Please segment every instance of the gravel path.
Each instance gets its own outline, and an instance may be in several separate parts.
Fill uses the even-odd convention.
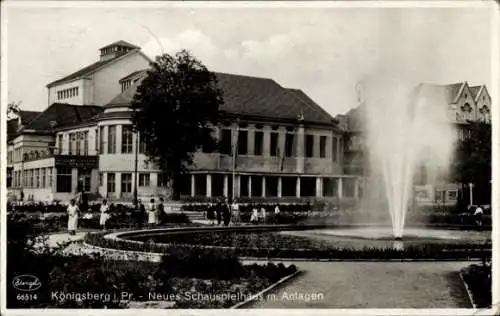
[[[459,278],[458,271],[463,267],[468,266],[472,262],[294,262],[300,269],[305,271],[302,275],[272,292],[270,296],[245,307],[250,308],[471,308],[467,294]]]

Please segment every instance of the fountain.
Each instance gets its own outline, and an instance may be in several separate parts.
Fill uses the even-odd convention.
[[[456,133],[448,117],[448,103],[446,91],[431,85],[406,85],[400,80],[378,78],[371,81],[364,81],[362,85],[358,85],[359,100],[363,111],[367,134],[367,147],[369,152],[371,176],[377,177],[383,185],[388,210],[390,215],[393,235],[396,240],[402,240],[404,233],[405,220],[412,197],[414,178],[418,170],[423,166],[429,176],[426,183],[435,183],[439,177],[445,175],[450,163]]]

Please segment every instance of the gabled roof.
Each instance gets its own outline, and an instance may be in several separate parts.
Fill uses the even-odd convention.
[[[305,122],[325,124],[332,125],[335,121],[332,116],[325,111],[307,96],[304,92],[294,89],[286,89],[271,79],[223,73],[215,73],[219,87],[223,93],[224,104],[219,108],[221,112],[234,115],[241,115],[261,117],[281,119],[289,119],[296,120],[302,113]],[[130,104],[141,81],[140,80],[109,102],[105,107],[115,107],[126,106]],[[147,73],[145,70],[142,75],[144,77]]]
[[[422,83],[416,88],[421,90],[421,92],[439,94],[443,95],[446,99],[449,104],[453,104],[457,102],[464,88],[465,88],[466,82],[456,83],[445,85],[430,84],[426,83]]]
[[[139,48],[141,47],[132,44],[128,42],[121,40],[114,42],[105,46],[99,49],[101,50],[109,47],[116,46],[121,46],[130,48],[135,49],[135,48]]]
[[[24,127],[28,129],[40,131],[48,131],[54,128],[62,128],[83,123],[92,119],[103,111],[103,107],[92,105],[75,105],[64,103],[54,103],[45,110]],[[52,126],[54,121],[56,125]]]
[[[129,55],[139,51],[138,48],[127,52],[121,53],[123,54],[118,54],[113,58],[108,59],[104,60],[100,60],[75,72],[71,73],[71,74],[50,83],[45,87],[49,88],[60,83],[67,82],[85,77],[92,74],[99,69],[127,55]]]
[[[479,97],[479,93],[482,87],[483,86],[472,86],[470,87],[469,88],[469,89],[471,92],[473,98],[476,102],[478,95]]]

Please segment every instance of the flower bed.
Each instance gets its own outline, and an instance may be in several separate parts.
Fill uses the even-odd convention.
[[[23,262],[8,265],[9,279],[13,279],[15,275],[28,274],[38,277],[42,285],[41,289],[29,294],[37,299],[23,300],[18,298],[19,294],[12,286],[7,287],[8,308],[126,308],[134,301],[171,301],[171,308],[227,308],[257,293],[280,279],[297,271],[294,265],[286,267],[282,264],[252,265],[242,265],[237,258],[227,253],[200,250],[173,252],[164,257],[162,262],[158,264],[132,261],[113,261],[100,257],[74,256],[70,257],[41,255],[25,257]],[[97,299],[87,299],[79,300],[75,297],[63,297],[65,293],[94,293],[103,294]],[[219,298],[205,299],[206,294],[221,296]],[[122,293],[128,293],[127,298],[122,297]]]
[[[189,233],[158,236],[154,240],[148,239],[143,243],[139,243],[122,239],[109,239],[103,238],[103,234],[90,234],[85,237],[85,242],[91,245],[106,248],[134,251],[141,251],[161,253],[168,253],[177,249],[216,249],[224,248],[240,257],[274,258],[327,259],[351,259],[368,260],[377,259],[383,260],[396,259],[425,259],[450,260],[480,258],[491,253],[491,243],[482,244],[462,242],[454,244],[443,244],[438,241],[421,244],[411,244],[401,250],[390,247],[382,247],[372,243],[368,240],[353,240],[343,241],[338,238],[335,242],[297,236],[282,235],[274,232],[244,232],[238,233],[232,232],[228,233],[222,232],[206,232],[202,233]]]
[[[492,303],[492,291],[491,268],[491,264],[482,263],[484,264],[474,264],[461,270],[462,276],[468,287],[468,288],[472,295],[472,299],[477,308],[490,308]]]

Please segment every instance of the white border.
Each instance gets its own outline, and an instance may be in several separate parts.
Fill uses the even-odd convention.
[[[0,96],[1,100],[0,131],[0,180],[0,200],[1,266],[0,310],[8,315],[28,315],[38,313],[42,310],[6,310],[5,271],[6,210],[6,185],[4,180],[6,176],[6,125],[7,85],[7,53],[6,46],[8,41],[6,28],[7,16],[5,11],[7,7],[54,8],[92,7],[113,8],[117,7],[166,8],[276,8],[284,7],[307,8],[329,7],[334,8],[466,8],[491,8],[493,19],[491,44],[493,44],[492,55],[492,86],[488,87],[492,97],[492,120],[493,124],[492,147],[493,200],[492,205],[493,223],[497,223],[499,219],[498,206],[500,202],[500,189],[497,182],[500,177],[499,163],[500,137],[498,125],[500,121],[499,86],[500,57],[499,52],[499,19],[498,4],[493,1],[360,1],[344,1],[332,2],[322,1],[272,2],[268,1],[242,2],[209,1],[191,2],[172,2],[106,1],[15,1],[10,0],[1,2],[1,69]],[[281,309],[263,310],[251,309],[247,310],[169,310],[168,315],[190,315],[251,314],[271,315],[275,316],[307,314],[312,315],[447,315],[494,315],[494,310],[480,310],[475,312],[470,309],[317,309]],[[57,310],[44,310],[51,315],[67,315],[71,313],[78,315],[103,315],[111,313],[118,315],[133,315],[138,312],[151,315],[165,315],[166,310]],[[500,305],[500,279],[498,254],[500,250],[498,240],[500,231],[497,226],[493,225],[492,235],[493,247],[493,305]]]

